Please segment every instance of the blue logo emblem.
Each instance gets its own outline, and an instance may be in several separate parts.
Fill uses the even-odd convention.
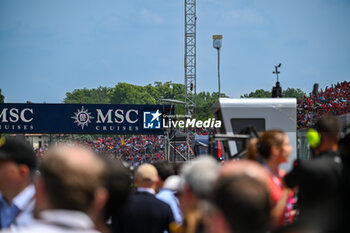
[[[155,113],[154,111],[146,112],[145,110],[144,115],[144,119],[143,128],[146,129],[160,129],[161,127],[161,117],[159,117],[163,114],[161,114],[158,109]]]

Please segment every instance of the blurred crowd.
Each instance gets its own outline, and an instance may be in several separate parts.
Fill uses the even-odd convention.
[[[108,137],[98,137],[96,140],[92,141],[87,140],[82,142],[82,144],[86,145],[92,149],[96,152],[100,154],[106,154],[112,156],[116,159],[119,159],[124,161],[130,165],[132,164],[137,166],[140,164],[148,162],[149,163],[165,159],[165,152],[164,147],[165,139],[163,135],[135,135],[130,137],[124,136],[120,136],[116,138]]]
[[[299,129],[308,128],[312,125],[317,118],[328,113],[331,113],[335,115],[342,115],[350,112],[350,82],[345,81],[334,85],[332,83],[331,87],[326,87],[323,91],[323,89],[316,95],[310,93],[310,97],[305,97],[299,100],[298,99],[297,114],[297,126]]]
[[[170,163],[166,161],[157,161],[153,164],[146,162],[131,170],[117,159],[106,156],[99,156],[96,152],[109,152],[124,153],[115,147],[114,138],[99,139],[94,142],[86,141],[82,144],[62,144],[49,148],[40,163],[30,145],[15,138],[0,138],[0,231],[6,233],[14,232],[53,233],[57,232],[112,233],[262,233],[270,232],[283,233],[299,232],[312,233],[349,232],[350,228],[348,219],[350,187],[349,170],[350,130],[341,135],[341,124],[334,115],[326,115],[316,121],[309,136],[313,156],[312,160],[296,160],[290,171],[283,171],[279,165],[289,160],[293,149],[286,134],[279,130],[268,130],[250,141],[246,156],[242,160],[218,161],[210,156],[199,156],[190,162],[182,163]],[[126,139],[120,138],[121,149],[129,144],[138,146],[140,150],[152,141],[161,139],[137,136]]]
[[[115,159],[122,160],[130,166],[137,166],[144,163],[153,163],[157,161],[166,160],[165,153],[165,135],[122,135],[120,136],[116,136],[98,137],[94,140],[88,140],[78,141],[76,140],[72,143],[79,144],[83,144],[91,148],[92,150],[101,155],[107,155]],[[178,160],[182,160],[179,154],[184,154],[186,147],[185,143],[177,143],[170,149],[174,150]],[[207,135],[216,131],[215,129],[207,128],[198,128],[198,129],[190,131],[198,135]],[[36,155],[40,158],[44,157],[48,147],[42,147],[35,150]]]

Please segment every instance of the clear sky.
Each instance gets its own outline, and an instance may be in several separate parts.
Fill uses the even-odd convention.
[[[103,86],[113,87],[119,82],[126,82],[138,85],[152,84],[156,81],[184,83],[184,0],[8,0],[0,0],[0,86],[6,102],[24,102],[28,100],[38,103],[61,103],[67,92],[71,92],[75,89]],[[283,89],[289,87],[300,88],[307,93],[311,92],[314,83],[319,83],[320,87],[350,79],[350,0],[197,0],[197,92],[206,91],[217,91],[217,58],[216,51],[212,46],[212,34],[223,34],[223,46],[221,50],[221,91],[232,97],[238,97],[243,94],[259,89],[271,90],[276,80],[272,72],[275,66],[282,62],[280,81]]]

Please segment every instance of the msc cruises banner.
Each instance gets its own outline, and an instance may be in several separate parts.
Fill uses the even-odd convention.
[[[170,106],[166,105],[114,105],[92,104],[0,104],[0,133],[65,133],[108,134],[163,134],[163,114],[169,114]]]

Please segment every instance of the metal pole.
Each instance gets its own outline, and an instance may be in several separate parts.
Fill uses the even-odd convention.
[[[218,94],[219,98],[218,96],[219,99],[221,94],[220,81],[220,49],[217,49],[218,61],[218,93],[219,95]]]

